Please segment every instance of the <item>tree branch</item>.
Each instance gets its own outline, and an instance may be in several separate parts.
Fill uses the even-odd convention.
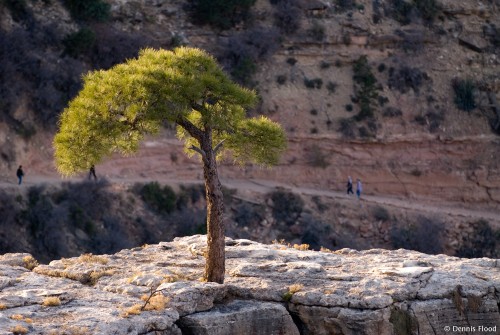
[[[208,162],[207,161],[206,153],[201,149],[193,145],[192,145],[188,148],[190,149],[194,151],[195,151],[201,155],[204,162]]]
[[[223,140],[217,144],[213,150],[216,155],[217,155],[218,152],[222,147],[225,140],[225,139]]]
[[[191,136],[199,141],[201,141],[203,134],[202,130],[197,127],[183,116],[179,116],[176,121],[176,123],[187,131]]]

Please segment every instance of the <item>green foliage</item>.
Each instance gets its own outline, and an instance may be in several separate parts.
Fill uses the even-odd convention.
[[[250,8],[252,7],[256,0],[190,0],[191,8],[191,16],[194,22],[198,24],[208,24],[216,28],[224,30],[231,28],[236,24],[246,19],[249,15]]]
[[[70,12],[73,18],[77,20],[88,21],[105,21],[109,19],[110,13],[110,5],[102,0],[64,0],[64,3]]]
[[[257,70],[257,66],[255,62],[249,57],[243,57],[232,69],[231,74],[234,79],[239,82],[250,87],[252,83],[252,78],[254,74],[255,74]]]
[[[476,108],[476,104],[474,96],[474,92],[476,88],[474,82],[470,79],[462,79],[456,78],[452,80],[452,87],[454,91],[455,95],[454,101],[457,107],[462,110],[466,111],[470,111]]]
[[[92,30],[87,28],[83,28],[77,32],[69,34],[64,38],[63,43],[65,47],[65,53],[69,55],[74,58],[78,58],[78,56],[88,53],[91,50],[95,43],[96,38],[95,34]]]
[[[254,105],[256,101],[255,93],[232,82],[212,57],[200,49],[180,47],[172,51],[148,49],[141,51],[138,59],[131,59],[110,69],[91,72],[84,77],[84,87],[77,97],[73,99],[60,117],[60,128],[54,139],[56,165],[62,174],[70,175],[88,168],[113,152],[129,154],[137,150],[140,142],[146,134],[156,134],[166,122],[177,123],[177,136],[185,142],[186,153],[193,155],[192,145],[199,146],[198,142],[182,125],[189,124],[200,132],[212,131],[213,147],[224,140],[221,155],[227,148],[237,162],[252,161],[264,165],[275,164],[286,146],[285,133],[279,125],[264,117],[246,118],[245,109]]]
[[[353,63],[353,79],[355,83],[355,87],[356,95],[360,109],[359,113],[354,117],[357,122],[374,116],[374,102],[378,96],[377,88],[376,87],[377,81],[372,72],[366,56],[361,56]]]
[[[177,200],[176,195],[172,188],[167,185],[161,187],[158,182],[150,182],[150,183],[143,185],[140,189],[139,193],[144,202],[148,204],[152,209],[160,213],[171,213],[176,207],[176,202]]]

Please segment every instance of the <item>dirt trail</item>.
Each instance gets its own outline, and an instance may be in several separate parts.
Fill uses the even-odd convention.
[[[367,195],[363,194],[360,201],[360,206],[364,203],[372,203],[391,206],[399,208],[437,214],[444,214],[455,216],[467,217],[473,220],[484,219],[500,225],[500,211],[465,208],[463,203],[449,203],[445,202],[437,203],[436,201],[428,202],[418,199],[392,197],[381,195]],[[309,188],[290,185],[273,181],[256,179],[221,179],[222,184],[226,187],[240,191],[249,191],[259,193],[267,193],[278,188],[286,189],[295,193],[306,195],[313,195],[341,199],[352,199],[352,201],[358,201],[355,196],[336,191]],[[44,184],[57,184],[65,182],[79,182],[86,179],[85,176],[78,178],[62,178],[52,175],[33,175],[26,179],[20,187],[17,184],[17,180],[13,179],[9,180],[0,180],[0,188],[7,188],[24,190],[31,186]],[[139,182],[147,182],[155,180],[161,183],[174,185],[187,184],[197,184],[202,183],[202,180],[189,179],[151,178],[140,177],[134,178],[122,178],[112,177],[107,179],[116,185],[129,185]]]

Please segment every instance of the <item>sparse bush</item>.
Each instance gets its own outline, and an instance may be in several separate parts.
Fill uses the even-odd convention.
[[[316,41],[320,42],[324,40],[325,36],[325,30],[324,26],[316,22],[315,21],[310,29],[309,28],[308,34]]]
[[[199,25],[207,24],[218,29],[224,30],[229,29],[239,23],[248,19],[250,14],[250,10],[256,0],[190,0],[190,14],[192,19],[195,24],[201,24]]]
[[[307,148],[306,149],[305,154],[305,158],[308,164],[309,165],[313,167],[319,167],[324,169],[330,165],[327,155],[323,153],[323,152],[320,147],[316,145],[313,145]]]
[[[23,259],[24,267],[29,270],[32,270],[39,265],[37,260],[30,255],[31,256],[25,256]]]
[[[316,109],[312,109],[310,112],[310,114],[315,116],[318,115],[318,111]]]
[[[9,10],[13,20],[17,22],[26,20],[30,15],[30,14],[27,7],[26,0],[3,0],[3,2]],[[2,4],[1,2],[0,5]]]
[[[73,18],[77,20],[88,21],[105,21],[109,19],[111,5],[101,0],[64,0],[64,3],[70,12]]]
[[[459,248],[456,253],[456,256],[468,258],[479,258],[483,257],[498,258],[500,257],[500,230],[493,230],[488,222],[483,219],[473,223],[473,232],[467,236],[464,237]]]
[[[46,307],[53,307],[61,305],[61,302],[59,297],[47,297],[43,299],[43,301],[42,305]]]
[[[283,85],[285,84],[287,79],[286,75],[278,75],[276,78],[276,80],[279,85]]]
[[[312,89],[321,89],[323,82],[321,78],[317,78],[313,79],[304,78],[304,84],[307,88]]]
[[[107,69],[128,59],[137,57],[139,50],[148,47],[159,47],[158,42],[153,40],[149,35],[146,35],[139,32],[125,32],[112,27],[108,25],[94,25],[93,29],[95,33],[96,39],[90,53],[90,60],[94,67],[98,68]]]
[[[221,61],[230,71],[235,80],[244,85],[252,86],[252,78],[257,69],[257,63],[267,58],[275,52],[279,43],[277,43],[279,36],[278,32],[272,29],[257,28],[248,30],[232,36],[228,41],[223,55]]]
[[[476,88],[474,82],[470,79],[464,79],[454,78],[452,81],[452,87],[454,91],[455,95],[454,101],[457,107],[462,110],[466,111],[470,111],[476,108],[476,105],[474,96],[474,92]]]
[[[78,56],[89,53],[94,45],[96,39],[95,34],[92,30],[87,28],[83,28],[77,32],[67,35],[63,41],[65,48],[65,53],[69,55],[74,58],[78,58]]]
[[[246,86],[252,86],[251,80],[256,72],[257,70],[257,66],[255,62],[251,58],[247,56],[248,57],[243,57],[236,63],[231,72],[231,76],[238,82]]]
[[[331,64],[330,63],[325,61],[321,61],[320,65],[320,69],[326,69],[330,68]]]
[[[374,116],[374,107],[373,105],[374,101],[378,96],[376,85],[377,81],[372,72],[366,56],[362,56],[356,60],[353,65],[353,79],[355,83],[355,91],[357,99],[359,99],[358,103],[360,107],[359,113],[354,117],[356,121],[361,121]]]
[[[327,89],[330,94],[331,94],[335,93],[336,89],[338,85],[339,84],[329,81],[326,86]]]
[[[287,63],[292,66],[296,64],[297,62],[297,60],[295,58],[291,57],[287,59]]]
[[[304,206],[304,202],[300,196],[288,191],[282,190],[279,189],[269,194],[269,196],[273,202],[273,207],[272,209],[273,217],[278,221],[286,223],[288,225],[292,225],[299,217],[303,210]]]
[[[274,15],[275,25],[285,34],[292,34],[296,32],[300,27],[300,23],[301,11],[299,8],[296,0],[285,0],[279,1],[276,5],[276,9]]]
[[[386,208],[385,208],[381,206],[377,206],[373,209],[372,213],[375,220],[380,221],[386,222],[387,221],[390,219],[390,215]]]
[[[263,208],[260,206],[254,205],[243,201],[240,205],[236,206],[235,210],[234,219],[239,226],[247,227],[258,224],[264,219],[263,214]]]
[[[389,11],[393,19],[394,19],[403,25],[407,25],[407,24],[411,23],[414,7],[411,3],[405,0],[391,0],[390,4],[391,8],[390,7]]]
[[[16,326],[11,328],[9,331],[13,333],[13,335],[23,335],[28,333],[28,329],[20,325],[16,325]]]
[[[388,84],[389,88],[393,89],[397,89],[400,93],[407,93],[411,89],[416,93],[418,93],[423,81],[428,79],[427,73],[423,72],[417,68],[412,68],[405,65],[396,70],[392,66],[389,70],[389,75]]]
[[[151,208],[161,213],[171,213],[175,209],[176,205],[176,197],[175,193],[172,188],[167,185],[161,187],[158,182],[151,182],[144,185],[140,188],[140,195],[144,202],[148,204]]]
[[[384,109],[383,114],[384,117],[393,117],[402,116],[402,112],[401,110],[394,107],[389,106]]]
[[[314,196],[311,198],[313,202],[316,206],[316,207],[320,213],[321,213],[327,210],[328,208],[328,206],[324,204],[319,196]]]
[[[415,222],[406,227],[392,227],[390,234],[391,240],[394,248],[401,248],[418,251],[430,254],[436,254],[442,251],[441,237],[444,225],[439,221],[420,216]]]
[[[344,12],[354,9],[356,6],[356,2],[353,0],[335,0],[335,7],[337,11],[341,13]]]
[[[419,12],[420,16],[427,22],[432,22],[435,18],[439,12],[440,9],[438,4],[436,0],[413,0],[413,2],[415,6]]]
[[[345,110],[349,112],[352,112],[353,110],[353,106],[352,104],[349,104],[345,105]]]
[[[340,132],[343,136],[345,138],[351,139],[355,137],[354,129],[354,123],[352,119],[350,118],[342,118],[341,120],[340,118],[339,130]]]

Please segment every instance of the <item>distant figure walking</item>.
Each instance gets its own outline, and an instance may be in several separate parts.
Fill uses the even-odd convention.
[[[360,198],[362,191],[362,184],[360,179],[358,177],[357,182],[357,187],[356,194],[358,199],[360,199]]]
[[[22,180],[24,175],[24,172],[21,165],[20,165],[17,170],[16,174],[18,178],[18,185],[21,185],[22,184]]]
[[[97,178],[95,170],[95,166],[93,165],[91,165],[89,172],[88,180],[92,179],[93,176],[94,180],[97,180]]]
[[[351,176],[348,177],[347,186],[347,192],[348,196],[350,194],[354,194],[353,189],[353,182]]]

